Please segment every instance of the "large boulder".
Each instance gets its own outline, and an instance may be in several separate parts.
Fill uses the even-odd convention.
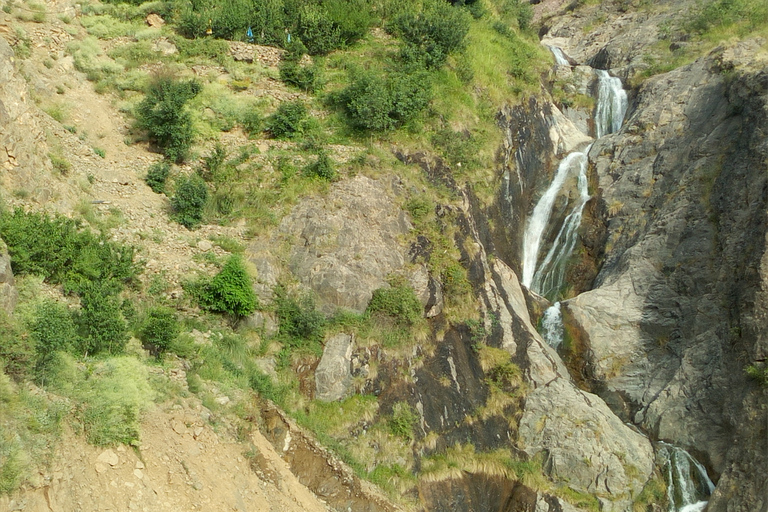
[[[340,333],[333,336],[326,342],[321,360],[315,371],[315,380],[316,386],[315,399],[328,402],[339,400],[346,397],[350,393],[352,385],[351,362],[353,350],[353,340],[351,335]]]
[[[306,200],[296,207],[280,224],[278,238],[291,245],[288,267],[302,285],[312,289],[316,294],[320,308],[327,312],[340,308],[361,312],[365,310],[374,290],[387,286],[387,276],[406,265],[407,248],[400,239],[411,230],[411,225],[407,216],[394,201],[392,186],[386,182],[362,176],[357,176],[333,186],[327,196]]]

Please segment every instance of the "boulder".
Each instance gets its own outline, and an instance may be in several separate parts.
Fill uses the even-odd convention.
[[[347,396],[351,389],[352,382],[351,363],[353,348],[353,338],[347,334],[341,333],[333,336],[326,343],[321,360],[315,371],[316,392],[315,397],[320,400],[328,402],[339,400]]]
[[[331,312],[338,308],[344,308],[361,313],[365,310],[374,290],[387,285],[387,277],[393,272],[402,268],[406,262],[406,250],[400,239],[411,230],[411,225],[406,215],[393,200],[391,188],[384,182],[363,176],[357,176],[334,185],[326,197],[313,198],[302,202],[280,223],[275,243],[286,243],[291,247],[288,265],[293,274],[302,285],[313,290],[318,298],[318,305],[324,312]]]

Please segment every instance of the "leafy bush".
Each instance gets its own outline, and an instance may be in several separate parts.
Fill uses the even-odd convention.
[[[304,167],[303,172],[304,175],[310,177],[317,178],[329,181],[335,179],[337,174],[335,169],[331,160],[325,151],[320,151],[317,156],[316,160]]]
[[[180,161],[185,158],[194,138],[194,133],[191,116],[185,104],[202,90],[201,84],[196,80],[180,81],[169,75],[160,75],[150,83],[145,98],[138,105],[136,109],[136,116],[139,128],[145,130],[153,142],[157,144],[166,156],[173,161]]]
[[[431,90],[428,75],[424,73],[404,74],[395,74],[385,77],[372,71],[367,71],[356,74],[349,86],[341,92],[339,99],[351,123],[355,128],[374,131],[385,131],[401,126],[416,117],[431,101]]]
[[[403,283],[393,283],[392,287],[384,288],[380,288],[374,291],[366,310],[367,313],[378,313],[385,314],[396,319],[401,323],[410,325],[422,318],[423,308],[414,291],[411,287]]]
[[[312,342],[319,342],[323,339],[326,321],[324,315],[317,310],[313,299],[309,294],[298,297],[288,295],[284,289],[278,288],[275,294],[276,312],[278,319],[280,333],[289,346],[297,348]]]
[[[281,62],[279,70],[281,80],[288,85],[292,85],[308,93],[314,93],[322,88],[323,82],[320,68],[316,65],[305,66],[292,59],[287,59]]]
[[[250,277],[247,272],[241,257],[235,255],[230,257],[222,269],[205,288],[200,295],[200,302],[202,307],[210,311],[225,313],[237,318],[245,317],[255,311],[258,306],[258,300],[253,290]]]
[[[275,138],[294,138],[305,132],[308,111],[305,105],[302,101],[298,100],[297,101],[281,103],[276,112],[270,116],[267,122],[268,129]]]
[[[324,55],[341,46],[340,30],[332,21],[325,10],[319,5],[308,3],[301,6],[298,12],[298,17],[296,31],[296,35],[305,45],[309,53],[313,55]]]
[[[746,367],[745,370],[746,375],[761,385],[768,387],[768,367],[762,364],[753,364]]]
[[[404,12],[393,21],[389,28],[405,42],[401,50],[401,56],[406,62],[425,66],[429,69],[438,69],[444,64],[449,54],[462,48],[470,23],[468,14],[463,10],[454,8],[445,1],[428,2],[420,12]]]
[[[0,212],[0,237],[7,243],[14,273],[40,275],[52,284],[63,284],[66,290],[78,292],[85,282],[96,281],[107,283],[116,291],[136,277],[139,267],[134,261],[135,249],[113,242],[105,235],[96,235],[82,227],[78,221],[57,215],[49,216],[44,213],[29,213],[17,207],[13,212]]]
[[[35,355],[33,343],[27,337],[23,335],[22,329],[13,322],[10,316],[4,311],[0,311],[0,378],[4,372],[15,380],[20,381],[29,376],[32,364],[34,363]]]
[[[174,311],[169,308],[160,306],[151,308],[147,313],[140,331],[139,336],[145,347],[157,356],[169,350],[180,333],[180,327]]]
[[[172,219],[189,229],[193,229],[199,225],[202,221],[203,211],[208,199],[208,189],[204,180],[197,174],[193,174],[187,177],[180,177],[177,183],[175,193],[171,200],[172,212]]]
[[[477,157],[479,148],[479,144],[470,132],[455,132],[448,129],[444,129],[436,132],[432,137],[432,142],[434,146],[440,149],[444,157],[451,166],[455,169],[462,168],[465,172],[473,170],[478,167],[480,163]]]
[[[77,319],[77,323],[80,336],[80,351],[88,356],[100,353],[117,354],[122,353],[129,338],[126,322],[123,317],[119,298],[104,284],[96,282],[89,282],[81,289],[81,306]]]
[[[256,105],[252,105],[244,110],[241,115],[240,122],[245,132],[251,137],[261,132],[264,122],[260,109]]]
[[[145,181],[150,188],[156,193],[161,194],[165,192],[165,187],[167,178],[170,172],[170,165],[166,160],[161,162],[158,162],[150,166],[145,177]]]
[[[48,369],[55,359],[57,351],[70,351],[77,343],[77,334],[76,327],[72,314],[66,306],[50,300],[46,300],[39,304],[35,309],[30,327],[30,334],[35,343],[35,349],[37,362],[36,371],[38,377],[44,380]]]

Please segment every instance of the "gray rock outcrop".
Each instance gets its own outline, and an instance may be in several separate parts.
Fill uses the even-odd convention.
[[[351,359],[353,351],[353,338],[347,334],[341,333],[333,336],[326,342],[321,360],[315,371],[315,378],[316,388],[315,397],[319,400],[329,402],[339,400],[346,397],[351,391],[352,378],[351,369]]]
[[[407,216],[394,202],[391,188],[386,183],[363,176],[358,176],[333,186],[327,196],[303,201],[280,224],[278,237],[291,245],[288,267],[300,283],[314,291],[321,309],[328,312],[341,307],[361,313],[365,310],[374,290],[387,285],[387,276],[406,265],[406,249],[400,239],[412,228]]]
[[[41,185],[35,174],[51,166],[47,157],[47,144],[44,133],[36,118],[38,111],[30,98],[26,82],[16,71],[14,65],[15,58],[13,50],[4,39],[0,37],[0,172],[0,186],[6,190],[13,190],[21,188],[32,190]]]

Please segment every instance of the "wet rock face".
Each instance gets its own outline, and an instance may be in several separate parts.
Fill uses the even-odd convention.
[[[406,214],[392,200],[392,188],[385,183],[362,176],[358,176],[335,186],[327,196],[304,201],[280,223],[279,238],[290,244],[289,268],[300,282],[315,292],[321,309],[328,312],[340,307],[360,312],[365,310],[374,290],[388,285],[386,280],[389,274],[403,267],[406,262],[407,249],[399,239],[412,228]]]
[[[768,273],[766,269],[766,205],[768,201],[768,124],[765,113],[768,106],[768,57],[757,43],[743,43],[733,49],[719,49],[696,63],[649,80],[639,91],[634,112],[620,133],[602,139],[591,149],[590,158],[598,172],[607,212],[608,229],[605,260],[593,290],[566,302],[566,308],[588,337],[594,374],[614,401],[622,401],[631,419],[655,436],[689,448],[705,459],[712,474],[723,474],[709,510],[745,510],[756,510],[766,471],[765,411],[756,405],[756,386],[745,379],[743,366],[765,358]]]

